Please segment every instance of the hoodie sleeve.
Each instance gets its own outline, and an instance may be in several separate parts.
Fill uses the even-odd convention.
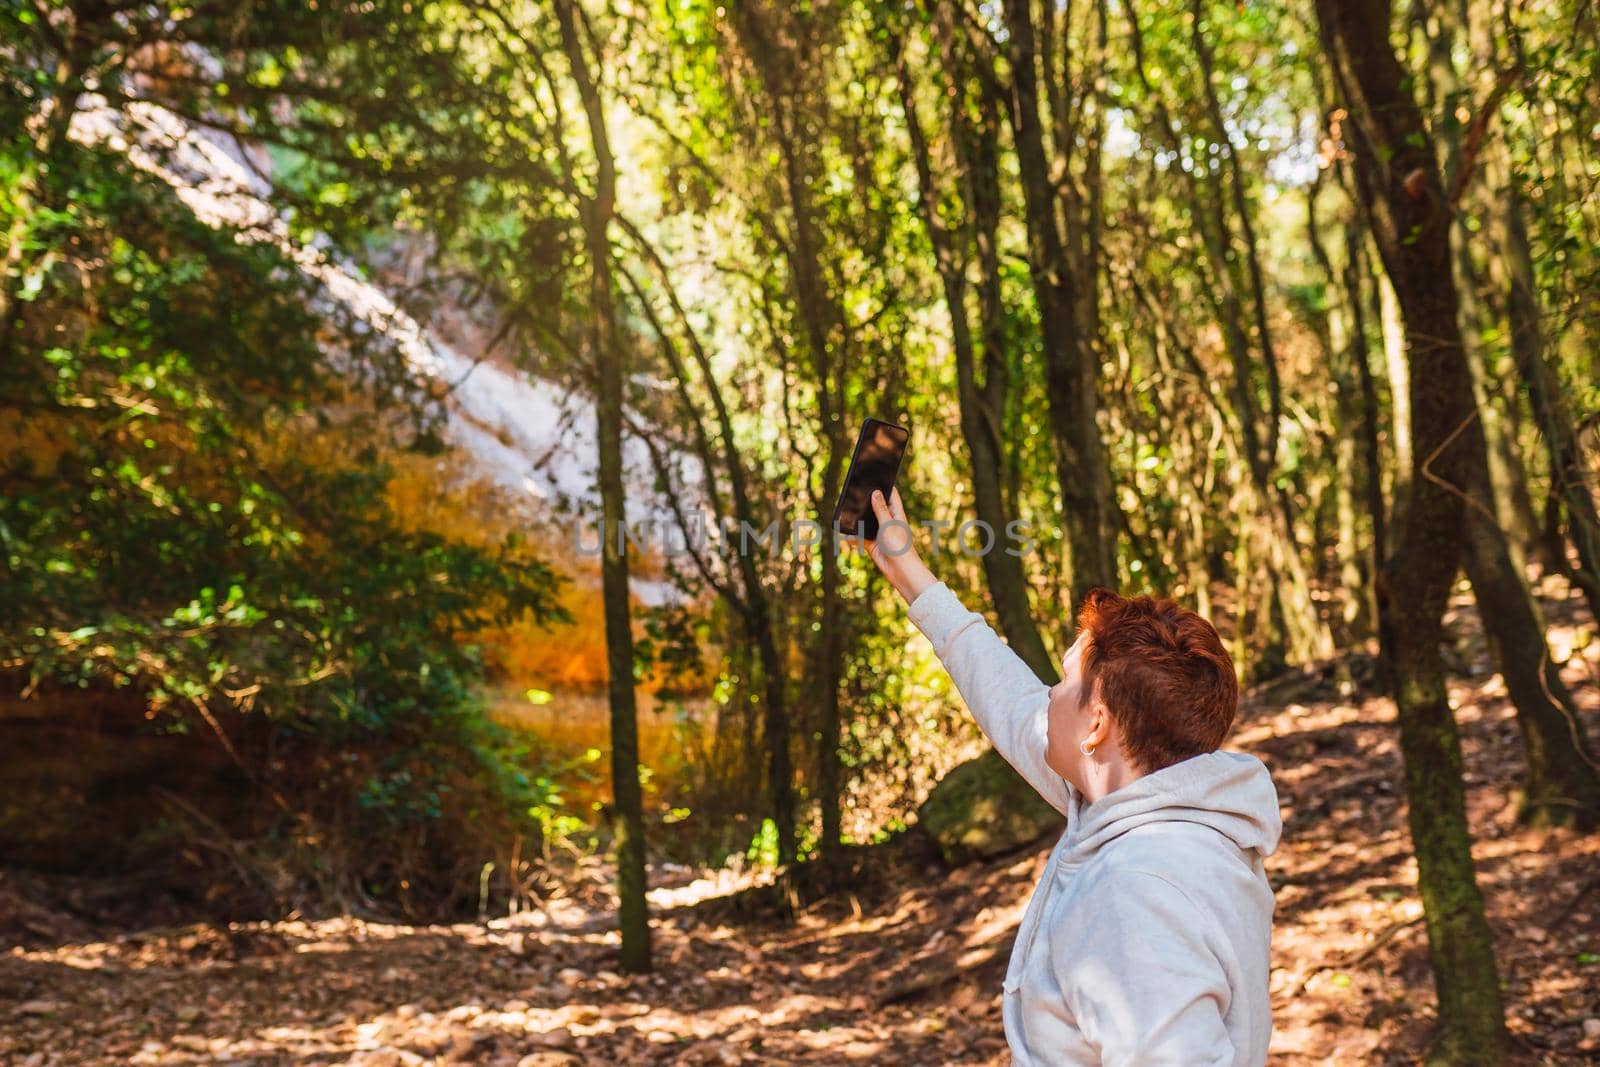
[[[1099,881],[1092,891],[1096,901],[1092,915],[1078,928],[1051,939],[1050,964],[1084,1037],[1099,1051],[1104,1067],[1227,1067],[1235,1063],[1235,1051],[1223,1019],[1233,997],[1225,966],[1206,937],[1212,926],[1205,912],[1182,891],[1160,875],[1142,871],[1118,871]]]
[[[1047,802],[1064,814],[1069,812],[1070,786],[1045,763],[1048,688],[984,620],[982,616],[965,608],[944,582],[938,582],[924,589],[909,607],[909,617],[930,642],[974,716],[997,750]]]

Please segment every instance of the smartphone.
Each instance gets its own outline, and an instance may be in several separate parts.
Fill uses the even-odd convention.
[[[908,429],[876,418],[867,418],[860,431],[833,518],[833,527],[843,536],[853,537],[861,533],[868,541],[877,539],[879,525],[871,504],[871,493],[879,489],[888,500],[909,440]]]

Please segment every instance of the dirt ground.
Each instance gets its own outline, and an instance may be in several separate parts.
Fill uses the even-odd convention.
[[[0,1062],[8,1064],[367,1064],[475,1063],[520,1067],[626,1063],[1001,1064],[1009,1061],[1000,1022],[999,989],[1012,934],[1050,841],[1016,855],[954,871],[907,870],[891,890],[825,899],[788,921],[732,921],[716,899],[738,886],[684,872],[662,873],[653,894],[657,971],[641,978],[615,974],[616,943],[605,908],[575,898],[529,914],[482,924],[418,927],[348,919],[171,927],[125,932],[95,928],[0,876],[0,930],[21,931],[0,957]],[[1338,678],[1330,666],[1249,693],[1233,745],[1263,757],[1278,782],[1285,821],[1284,843],[1268,864],[1277,894],[1272,987],[1275,1065],[1415,1063],[1429,1036],[1432,995],[1391,705]],[[1462,662],[1452,690],[1461,721],[1479,874],[1496,938],[1518,1061],[1539,1064],[1600,1062],[1600,836],[1518,827],[1513,796],[1521,761],[1515,721],[1498,676],[1489,672],[1470,612],[1455,617]],[[1592,725],[1600,702],[1600,636],[1567,621],[1557,604],[1551,641]],[[1371,663],[1350,659],[1343,665],[1359,684]]]

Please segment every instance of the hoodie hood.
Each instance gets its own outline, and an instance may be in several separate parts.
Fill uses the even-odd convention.
[[[1276,790],[1266,766],[1256,757],[1243,753],[1217,751],[1196,756],[1144,776],[1089,805],[1080,802],[1067,830],[1070,842],[1066,859],[1070,862],[1084,859],[1128,831],[1153,823],[1194,821],[1220,832],[1244,852],[1254,851],[1264,858],[1275,850],[1281,834],[1281,819]]]

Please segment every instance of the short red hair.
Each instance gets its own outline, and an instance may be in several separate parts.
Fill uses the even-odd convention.
[[[1231,730],[1237,712],[1238,684],[1233,662],[1211,622],[1167,598],[1124,597],[1104,589],[1092,589],[1086,596],[1077,619],[1087,638],[1081,661],[1085,691],[1098,694],[1120,727],[1124,754],[1146,773],[1219,748]]]

